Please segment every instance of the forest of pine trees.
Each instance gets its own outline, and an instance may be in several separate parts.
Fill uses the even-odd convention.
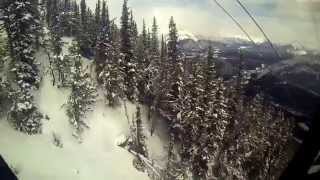
[[[34,91],[38,90],[42,75],[39,70],[41,62],[36,62],[35,53],[41,49],[46,52],[49,63],[48,72],[52,77],[53,85],[59,88],[68,88],[72,91],[66,106],[66,112],[75,131],[74,135],[78,137],[88,126],[85,120],[86,115],[94,106],[98,88],[102,91],[107,105],[112,107],[119,106],[124,102],[130,101],[138,106],[132,129],[133,133],[131,149],[148,159],[148,154],[141,119],[140,104],[148,107],[150,118],[155,115],[160,116],[167,122],[169,134],[167,167],[163,168],[161,179],[170,180],[183,179],[190,175],[198,180],[209,179],[276,179],[289,160],[287,148],[291,139],[292,124],[281,111],[265,102],[263,95],[252,97],[246,97],[246,86],[250,80],[245,71],[242,63],[239,64],[237,76],[227,81],[217,73],[216,64],[213,52],[213,47],[209,47],[206,61],[193,61],[190,68],[186,68],[189,63],[179,47],[179,32],[173,17],[169,20],[169,31],[167,36],[158,34],[157,17],[154,17],[151,27],[144,21],[140,33],[128,0],[124,0],[119,24],[110,18],[107,0],[98,0],[94,11],[88,8],[85,0],[77,1],[71,0],[5,0],[2,7],[4,32],[0,31],[0,62],[1,74],[5,72],[4,67],[8,66],[10,70],[0,78],[0,106],[8,115],[8,119],[17,130],[30,134],[41,133],[42,119],[46,116],[40,113],[34,101]],[[82,56],[94,60],[95,70],[92,76],[82,65]],[[74,41],[68,55],[63,54],[63,37],[73,37]],[[241,60],[245,60],[246,51],[241,51]],[[10,108],[3,108],[9,104]],[[152,127],[151,133],[156,127]]]

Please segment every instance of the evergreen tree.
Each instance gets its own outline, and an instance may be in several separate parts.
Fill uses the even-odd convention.
[[[0,69],[2,69],[5,61],[6,61],[8,54],[9,56],[8,49],[7,39],[4,34],[4,33],[0,28]]]
[[[137,87],[139,94],[139,101],[144,102],[145,102],[147,94],[148,85],[150,78],[149,79],[150,71],[149,67],[150,63],[150,58],[149,49],[147,46],[147,35],[145,21],[143,20],[142,34],[140,35],[138,40],[136,52],[137,64]]]
[[[169,25],[169,31],[168,48],[168,54],[169,62],[174,64],[177,63],[179,55],[178,48],[178,31],[175,23],[173,17],[171,17]]]
[[[72,34],[73,25],[72,18],[72,8],[71,1],[69,0],[64,0],[61,15],[60,13],[61,24],[61,28],[63,32],[63,34],[67,36],[71,36]]]
[[[187,178],[184,167],[181,166],[181,164],[178,159],[174,150],[174,146],[175,140],[174,135],[175,134],[171,133],[169,135],[168,155],[168,160],[162,176],[163,176],[163,179],[168,180],[183,179],[187,179]]]
[[[51,21],[53,6],[55,2],[56,4],[56,2],[49,0],[45,0],[46,12],[46,21],[48,26],[51,26]]]
[[[98,1],[96,5],[95,14],[95,20],[97,27],[97,32],[99,32],[99,26],[101,23],[101,1],[99,0]]]
[[[182,146],[182,152],[183,162],[189,162],[192,173],[195,178],[204,178],[208,169],[207,165],[209,153],[208,148],[206,143],[207,137],[206,127],[207,127],[205,115],[205,109],[204,98],[207,94],[204,92],[205,86],[205,80],[202,65],[198,63],[194,63],[192,66],[192,70],[184,89],[185,93],[185,102],[183,103],[182,120]]]
[[[110,31],[111,24],[110,23],[108,8],[105,0],[102,1],[101,17],[101,21],[100,26],[102,29],[102,30],[108,25],[110,26],[108,27]],[[109,33],[108,31],[107,33]]]
[[[148,153],[145,140],[146,140],[146,136],[144,135],[142,122],[141,115],[141,110],[139,106],[137,106],[137,110],[135,116],[135,122],[133,122],[133,126],[135,126],[131,128],[133,134],[131,135],[132,137],[132,141],[129,145],[129,150],[133,150],[136,154],[136,158],[133,160],[133,164],[136,169],[145,173],[146,167],[144,160],[141,158],[148,158]]]
[[[81,0],[80,5],[80,6],[81,22],[83,30],[86,31],[87,29],[88,22],[86,21],[88,20],[87,17],[87,7],[86,2],[85,0]]]
[[[183,98],[184,100],[183,93],[184,85],[184,81],[183,77],[184,73],[183,58],[182,59],[179,55],[178,46],[178,33],[175,22],[174,21],[172,16],[171,18],[169,28],[168,51],[168,65],[171,64],[168,68],[170,73],[169,78],[169,86],[170,88],[168,93],[167,91],[167,95],[169,104],[169,111],[172,115],[172,126],[176,129],[181,129],[181,112],[183,104]]]
[[[160,56],[159,55],[159,46],[158,31],[158,27],[156,19],[156,17],[154,17],[153,20],[152,30],[151,39],[151,45],[150,49],[152,55],[156,57]]]
[[[98,1],[96,4],[95,15],[95,30],[94,35],[93,44],[96,44],[97,38],[101,30],[101,1],[99,0]]]
[[[130,32],[131,42],[133,49],[137,46],[138,38],[138,32],[137,25],[135,21],[133,16],[133,12],[131,10],[130,13],[130,23],[129,21],[130,27]]]
[[[37,36],[39,28],[39,22],[36,17],[37,16],[34,4],[34,2],[30,0],[15,0],[13,1],[7,1],[3,4],[5,8],[4,13],[4,17],[6,31],[8,35],[10,53],[12,60],[12,72],[15,76],[14,84],[16,84],[14,91],[13,107],[12,105],[9,115],[16,129],[29,134],[33,134],[41,132],[41,128],[42,122],[41,123],[42,116],[35,105],[32,91],[38,88],[40,80],[38,67],[35,62],[36,36]]]
[[[9,97],[11,89],[6,79],[6,73],[5,66],[6,62],[10,60],[8,56],[9,56],[8,47],[7,41],[8,41],[2,30],[0,28],[0,116],[4,115],[4,113],[8,111],[8,106],[9,108],[11,103],[10,101],[10,97]]]
[[[88,26],[87,31],[86,33],[88,38],[88,42],[87,47],[88,45],[88,52],[87,50],[88,56],[89,57],[90,57],[94,55],[94,48],[96,45],[97,38],[99,34],[98,34],[97,30],[97,26],[95,20],[95,16],[91,9],[89,7],[87,10]]]
[[[148,37],[146,36],[148,36],[146,27],[145,20],[143,20],[143,24],[141,37],[142,41],[143,49],[142,48],[143,52],[146,52],[148,48],[148,44],[147,40],[148,42]]]
[[[0,116],[2,117],[9,109],[8,110],[8,105],[10,106],[12,104],[10,94],[11,90],[12,91],[9,84],[4,78],[0,77]],[[1,70],[0,73],[2,73]]]
[[[43,27],[41,23],[41,14],[39,10],[41,6],[39,3],[39,0],[31,0],[32,9],[32,13],[34,18],[35,23],[34,26],[35,32],[34,30],[35,45],[36,49],[39,49],[41,41],[40,43],[40,41],[43,36]]]
[[[60,13],[58,9],[58,0],[53,0],[52,10],[51,8],[52,13],[50,22],[51,22],[49,27],[52,46],[52,50],[55,55],[60,55],[62,51],[62,38],[63,34],[61,20],[61,16],[58,14]]]
[[[120,99],[124,98],[123,97],[124,88],[123,83],[123,76],[119,61],[117,61],[119,56],[118,52],[114,49],[112,50],[111,48],[111,53],[108,59],[109,61],[100,75],[100,77],[103,81],[104,93],[107,100],[109,106],[114,106],[120,103]]]
[[[136,84],[136,65],[134,61],[134,56],[132,40],[132,23],[130,23],[130,16],[129,9],[127,5],[127,0],[124,0],[121,19],[121,27],[120,31],[121,39],[121,52],[123,56],[122,66],[124,71],[125,77],[124,76],[125,86],[125,93],[128,99],[132,101],[135,100]]]
[[[74,34],[76,38],[77,36],[80,32],[81,22],[80,15],[80,11],[78,3],[75,0],[72,4],[72,13],[70,23],[71,30],[71,34]]]
[[[124,0],[123,4],[121,20],[121,27],[120,31],[121,35],[121,52],[125,55],[126,61],[130,62],[130,61],[133,56],[131,40],[130,27],[129,11],[127,3],[127,0]]]
[[[148,157],[148,153],[146,147],[145,140],[146,142],[146,136],[144,134],[141,116],[141,110],[139,106],[137,106],[136,117],[136,123],[135,121],[136,129],[136,152],[144,156],[144,157]]]
[[[93,45],[92,38],[93,40],[92,36],[94,36],[95,39],[95,33],[94,35],[95,29],[95,22],[94,17],[90,9],[88,8],[87,7],[86,2],[85,0],[81,0],[80,5],[80,23],[81,25],[79,31],[77,35],[77,40],[79,44],[81,52],[82,55],[89,58],[90,57],[92,56],[92,48],[91,46]]]
[[[205,112],[205,118],[207,126],[206,133],[208,134],[207,139],[208,147],[210,152],[213,156],[217,156],[220,152],[220,148],[222,141],[228,122],[229,114],[227,104],[226,90],[224,84],[223,79],[217,76],[216,68],[212,50],[211,46],[209,48],[206,66],[204,67],[205,77],[205,94],[204,98]]]
[[[82,62],[80,53],[80,49],[78,44],[74,42],[70,49],[70,56],[73,60],[74,64],[73,68],[71,72],[71,94],[68,100],[66,108],[67,108],[67,114],[70,119],[70,123],[74,126],[75,130],[73,135],[81,140],[81,134],[84,130],[84,129],[89,127],[85,121],[86,114],[90,111],[92,111],[92,107],[95,103],[97,94],[96,93],[96,89],[93,84],[88,73],[86,73],[82,66]]]
[[[285,150],[289,143],[292,137],[292,126],[289,120],[284,118],[282,113],[264,104],[261,96],[258,96],[248,102],[247,102],[241,115],[243,116],[243,122],[239,122],[233,131],[237,134],[233,137],[233,141],[220,158],[221,166],[218,172],[221,172],[220,176],[225,178],[232,177],[239,179],[277,179],[278,175],[277,171],[281,172],[285,167],[289,160],[288,151]]]
[[[138,37],[136,53],[137,61],[137,66],[138,70],[140,70],[144,67],[146,63],[145,62],[148,57],[147,56],[147,40],[146,27],[144,19],[143,21],[142,32],[140,36]]]
[[[68,85],[69,83],[69,78],[68,78],[70,71],[71,64],[70,59],[68,56],[63,56],[62,53],[62,49],[63,43],[62,39],[63,33],[66,29],[68,27],[62,24],[64,23],[68,23],[69,25],[69,22],[64,22],[62,21],[67,21],[64,16],[66,16],[68,12],[69,13],[71,5],[70,5],[68,0],[64,1],[63,12],[61,15],[59,14],[58,5],[59,4],[57,0],[53,0],[54,4],[52,6],[52,13],[51,23],[49,28],[50,32],[50,39],[49,39],[51,50],[53,55],[52,60],[50,57],[50,65],[52,70],[53,82],[54,85],[57,79],[58,83],[59,81],[58,87],[64,87]],[[72,29],[68,29],[69,32]],[[56,79],[56,74],[58,78]],[[64,31],[63,29],[64,26]]]
[[[104,93],[109,105],[114,106],[118,104],[121,98],[123,98],[124,87],[123,86],[123,73],[122,75],[123,70],[121,69],[120,62],[121,57],[120,55],[119,48],[117,40],[113,37],[112,33],[115,27],[111,27],[114,26],[110,23],[108,9],[106,6],[105,2],[103,2],[102,13],[105,14],[103,19],[104,23],[99,38],[97,45],[96,52],[96,71],[98,80],[102,85],[104,89]]]
[[[153,108],[155,109],[155,108],[159,109],[161,108],[160,104],[161,106],[160,100],[165,98],[168,91],[168,79],[167,77],[169,72],[167,66],[168,68],[167,59],[167,46],[163,35],[162,34],[161,43],[160,58],[158,66],[158,71],[157,76],[154,77],[154,92],[155,96],[153,104]]]
[[[98,40],[96,47],[96,59],[95,57],[96,63],[96,73],[98,78],[98,82],[102,83],[101,82],[101,79],[99,79],[100,74],[104,68],[107,62],[106,61],[107,57],[108,58],[107,52],[108,54],[111,49],[111,45],[112,41],[111,36],[111,26],[109,18],[108,8],[106,6],[106,2],[104,1],[103,0],[102,11],[101,31],[99,31]]]

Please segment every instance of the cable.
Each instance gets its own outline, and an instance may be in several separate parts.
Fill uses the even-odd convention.
[[[225,14],[227,14],[240,29],[247,37],[256,47],[257,45],[253,40],[248,33],[238,21],[224,8],[217,0],[213,0],[217,5],[219,7],[223,10]]]
[[[259,29],[262,33],[269,44],[274,51],[275,53],[279,58],[280,60],[281,56],[280,55],[274,46],[269,38],[266,34],[263,29],[259,24],[248,10],[244,5],[244,4],[241,3],[240,0],[236,0],[238,3],[242,8],[248,15]]]

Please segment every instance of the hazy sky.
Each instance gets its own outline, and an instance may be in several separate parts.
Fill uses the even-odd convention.
[[[213,0],[129,0],[129,5],[132,9],[140,28],[144,17],[148,25],[151,25],[152,17],[156,15],[161,32],[166,33],[168,29],[168,23],[170,16],[174,16],[176,22],[180,31],[188,32],[210,38],[223,37],[241,37],[246,38],[243,34],[231,20],[214,4]],[[320,40],[319,36],[320,24],[320,0],[241,0],[258,20],[272,41],[280,43],[291,43],[297,41],[305,46],[320,49]],[[237,18],[253,38],[259,41],[263,40],[263,36],[254,25],[236,2],[236,0],[218,0],[231,14]],[[119,18],[120,16],[123,0],[108,0],[111,16]],[[86,0],[91,7],[95,6],[96,0]]]

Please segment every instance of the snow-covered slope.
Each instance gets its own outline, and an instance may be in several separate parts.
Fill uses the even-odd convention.
[[[79,144],[72,135],[72,129],[65,114],[65,110],[61,107],[66,101],[69,92],[59,90],[51,86],[50,81],[45,80],[40,92],[39,103],[41,111],[50,117],[50,120],[44,124],[43,134],[35,136],[28,136],[20,133],[12,129],[6,121],[2,120],[0,124],[0,152],[13,168],[19,172],[18,176],[20,180],[65,180],[69,179],[80,180],[86,180],[90,179],[99,180],[103,180],[107,179],[114,180],[128,179],[137,180],[144,180],[148,179],[146,175],[137,171],[132,165],[132,156],[125,150],[117,146],[115,142],[120,135],[127,133],[128,127],[125,116],[121,109],[114,109],[104,108],[103,102],[99,101],[95,111],[89,115],[88,120],[90,127],[84,135],[83,143]],[[56,147],[53,143],[53,133],[60,137],[64,148]],[[131,110],[134,108],[129,106]]]
[[[73,130],[72,126],[70,125],[63,106],[67,101],[70,91],[67,89],[59,89],[53,86],[49,75],[45,75],[43,79],[40,89],[36,97],[37,103],[41,112],[50,118],[48,121],[44,122],[42,134],[31,136],[26,135],[15,130],[8,123],[5,118],[0,119],[0,153],[17,174],[20,180],[107,180],[145,180],[149,179],[147,174],[137,171],[132,164],[133,156],[127,150],[123,149],[117,145],[118,139],[129,134],[129,125],[125,114],[124,105],[114,109],[105,106],[102,96],[98,97],[96,105],[93,112],[89,113],[86,120],[90,128],[85,131],[83,135],[83,140],[80,144],[76,138],[72,136]],[[150,137],[148,130],[149,126],[147,120],[145,111],[143,117],[145,132],[148,138],[147,143],[150,156],[158,164],[163,164],[166,155],[164,150],[166,140],[164,127],[160,128],[156,131],[154,136]],[[131,120],[135,112],[136,106],[127,102],[128,112]],[[63,147],[61,148],[54,145],[54,137],[60,139]],[[37,58],[41,59],[45,59],[45,54],[38,54]]]

